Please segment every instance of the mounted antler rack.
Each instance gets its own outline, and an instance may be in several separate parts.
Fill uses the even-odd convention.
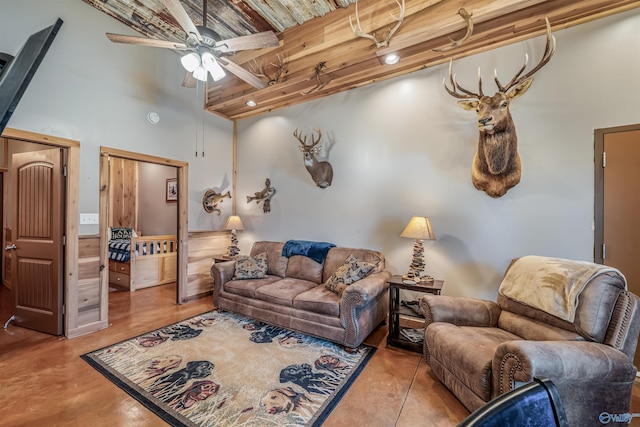
[[[457,12],[465,21],[467,25],[467,30],[464,36],[460,40],[455,40],[449,37],[451,44],[443,48],[431,49],[435,52],[443,52],[451,50],[459,46],[467,40],[471,36],[473,32],[474,24],[472,18],[472,13],[468,13],[463,7]]]
[[[321,79],[322,69],[326,67],[326,62],[321,60],[315,68],[314,74],[314,78],[315,78],[317,82],[316,86],[305,92],[300,92],[301,95],[308,95],[312,93],[322,89],[334,79],[331,77],[326,81],[323,82]]]
[[[265,64],[261,61],[259,64],[258,61],[254,59],[253,64],[249,64],[252,73],[258,77],[266,79],[266,83],[270,86],[277,84],[277,83],[286,81],[286,76],[288,72],[289,61],[283,61],[282,57],[278,53],[276,56],[277,60],[277,64],[273,62],[269,64],[276,70],[272,78],[265,70]]]
[[[392,16],[396,23],[389,31],[385,39],[379,41],[374,32],[369,34],[364,32],[361,25],[358,13],[358,5],[356,0],[356,25],[354,25],[350,15],[349,22],[352,30],[355,36],[369,39],[373,41],[376,48],[388,47],[392,37],[399,29],[404,20],[405,10],[405,0],[401,3],[396,0],[396,2],[400,8],[400,12],[398,17]]]

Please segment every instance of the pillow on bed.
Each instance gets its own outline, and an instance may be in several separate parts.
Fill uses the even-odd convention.
[[[376,265],[364,261],[360,261],[351,254],[345,261],[332,275],[325,284],[325,287],[339,296],[343,296],[342,295],[347,286],[365,277],[373,271]]]
[[[247,279],[257,279],[264,278],[268,268],[266,252],[263,252],[253,257],[245,256],[244,255],[236,257],[235,271],[233,279],[238,279],[242,280]]]
[[[138,237],[135,231],[131,228],[123,228],[109,227],[109,233],[108,240],[129,240],[133,237]]]

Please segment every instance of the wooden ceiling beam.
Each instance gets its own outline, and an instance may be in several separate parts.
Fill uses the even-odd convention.
[[[417,1],[407,0],[407,14],[403,25],[393,39],[389,48],[375,49],[369,40],[354,37],[349,27],[348,16],[355,13],[355,7],[341,9],[283,32],[281,46],[262,50],[257,60],[268,64],[275,61],[276,53],[289,61],[289,72],[285,81],[261,90],[255,90],[238,79],[229,79],[225,84],[208,88],[206,107],[209,111],[231,119],[240,119],[319,98],[348,89],[365,85],[445,62],[452,56],[460,58],[543,34],[545,30],[544,15],[550,19],[554,31],[640,6],[640,0],[556,0],[552,1],[532,0],[519,1],[513,0],[465,0],[447,1],[433,0],[428,7],[416,8]],[[440,48],[449,44],[449,37],[458,39],[464,30],[465,23],[457,13],[461,6],[474,15],[474,33],[465,43],[448,52],[434,52],[433,48]],[[397,4],[380,6],[378,2],[369,2],[377,4],[381,12],[363,8],[359,10],[362,26],[366,28],[365,20],[380,15],[379,21],[380,28],[386,28],[392,20],[388,13],[397,13]],[[321,90],[303,95],[315,86],[314,69],[321,60],[327,63],[321,79],[333,79]],[[391,51],[400,51],[402,61],[394,66],[382,65],[380,58]],[[233,56],[233,60],[248,68],[250,53],[243,53]],[[249,108],[244,104],[249,98],[259,103],[257,108]],[[410,4],[414,9],[408,16]]]

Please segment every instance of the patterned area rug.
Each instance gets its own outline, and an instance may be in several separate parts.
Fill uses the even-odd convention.
[[[269,325],[230,313],[213,311],[192,318],[86,354],[81,357],[113,382],[173,426],[317,426],[321,424],[372,356],[375,348],[362,345],[357,352],[348,353],[339,346],[330,342]]]

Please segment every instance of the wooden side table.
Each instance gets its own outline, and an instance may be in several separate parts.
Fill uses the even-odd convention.
[[[232,258],[226,255],[222,254],[217,254],[219,255],[213,255],[212,258],[216,263],[221,262],[229,261],[233,259]]]
[[[404,302],[400,300],[400,289],[429,294],[439,295],[445,281],[438,280],[425,284],[404,284],[401,276],[397,275],[392,277],[388,280],[389,288],[389,332],[387,338],[387,345],[394,346],[417,352],[422,353],[424,337],[422,328],[419,335],[415,334],[416,329],[405,327],[401,325],[401,316],[424,324],[424,318],[419,308],[417,301]]]

